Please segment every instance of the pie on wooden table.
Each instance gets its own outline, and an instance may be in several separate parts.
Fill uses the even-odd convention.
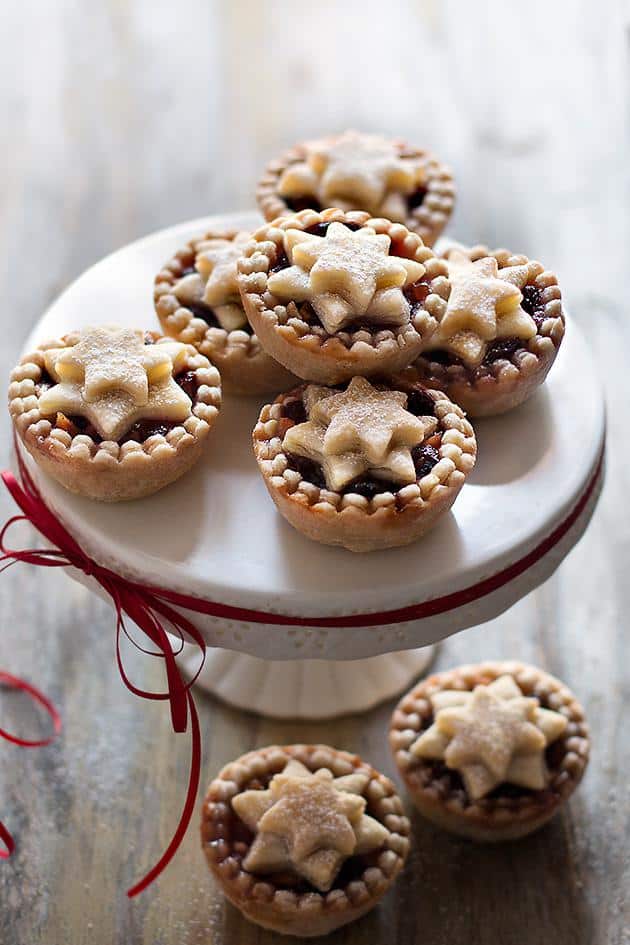
[[[545,379],[557,355],[565,330],[560,288],[554,275],[537,262],[505,250],[490,251],[483,245],[471,249],[453,248],[447,253],[449,290],[441,302],[439,325],[410,369],[410,375],[433,387],[442,389],[472,416],[499,414],[516,407],[532,395]]]
[[[156,276],[154,288],[154,303],[163,331],[177,340],[194,346],[219,368],[225,392],[235,394],[253,394],[274,393],[295,381],[294,377],[262,349],[245,315],[237,284],[237,261],[250,237],[247,232],[230,230],[213,230],[190,242],[174,255]]]
[[[392,782],[356,756],[322,745],[291,745],[258,749],[227,765],[210,784],[202,811],[201,837],[208,864],[225,895],[247,918],[269,929],[303,938],[326,934],[356,919],[374,907],[394,881],[407,859],[409,824]]]
[[[23,358],[10,377],[9,408],[18,436],[40,466],[70,491],[107,502],[136,498],[152,494],[185,473],[200,456],[203,444],[218,415],[221,401],[220,375],[215,366],[191,346],[165,339],[154,333],[113,326],[97,326],[45,343]]]
[[[285,519],[309,538],[326,544],[340,545],[352,551],[368,551],[408,544],[423,535],[451,507],[476,460],[476,438],[462,411],[443,394],[397,378],[379,382],[357,376],[339,388],[306,384],[279,396],[274,403],[263,407],[253,434],[254,451],[268,491]]]
[[[449,831],[483,842],[493,842],[519,838],[539,828],[551,818],[579,784],[589,759],[589,733],[582,708],[565,684],[540,669],[517,662],[492,662],[468,665],[428,677],[403,698],[393,714],[389,741],[401,774],[420,813]]]
[[[437,258],[415,233],[411,233],[403,224],[372,218],[366,213],[330,209],[319,213],[309,210],[277,220],[257,230],[239,261],[239,285],[245,311],[260,341],[269,354],[304,379],[332,385],[356,376],[395,373],[410,364],[426,345],[439,323],[433,312],[441,309],[447,270],[447,261]]]
[[[266,219],[270,221],[279,216],[309,208],[320,211],[328,207],[338,207],[344,210],[365,210],[373,217],[383,217],[402,224],[420,236],[425,244],[432,245],[448,223],[454,206],[455,188],[450,170],[426,150],[410,147],[400,140],[387,138],[380,135],[347,131],[342,134],[302,143],[271,162],[257,187],[258,203]]]

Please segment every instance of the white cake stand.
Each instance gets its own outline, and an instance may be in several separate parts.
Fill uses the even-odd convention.
[[[227,397],[204,460],[186,477],[151,498],[110,506],[73,496],[27,461],[44,498],[84,548],[99,563],[127,577],[230,606],[314,620],[310,626],[278,626],[191,615],[209,647],[201,685],[229,703],[267,715],[291,718],[321,718],[364,710],[404,689],[427,666],[431,645],[457,631],[496,617],[549,577],[584,532],[597,502],[602,482],[605,420],[603,395],[587,348],[577,326],[572,322],[547,384],[525,405],[507,416],[475,423],[479,444],[478,465],[451,512],[424,540],[405,548],[363,555],[311,543],[282,521],[266,492],[251,451],[250,436],[261,401]],[[28,344],[100,321],[155,329],[151,287],[156,271],[185,240],[220,222],[247,229],[260,222],[253,214],[196,220],[160,232],[121,249],[84,273],[46,312]],[[355,626],[335,626],[333,620],[355,615]],[[98,591],[97,582],[72,570],[72,574]],[[321,618],[332,618],[332,626],[317,626]],[[422,605],[410,618],[406,607]]]

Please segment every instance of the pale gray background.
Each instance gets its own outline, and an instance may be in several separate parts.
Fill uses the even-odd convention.
[[[621,2],[404,2],[211,2],[207,0],[5,0],[0,7],[0,115],[2,122],[0,193],[0,269],[5,337],[0,356],[5,377],[31,325],[60,290],[98,257],[149,231],[187,218],[252,206],[255,178],[275,151],[306,135],[352,126],[390,132],[434,149],[454,166],[461,194],[451,232],[463,240],[483,240],[535,256],[557,271],[572,313],[588,334],[607,386],[610,442],[608,480],[595,522],[555,578],[499,620],[450,640],[439,654],[441,667],[478,657],[513,656],[534,660],[563,676],[583,698],[592,724],[595,750],[586,781],[566,811],[548,830],[518,844],[490,850],[460,844],[414,819],[415,850],[405,874],[379,911],[329,941],[351,945],[487,945],[626,943],[630,941],[628,845],[629,747],[624,701],[630,694],[626,618],[630,601],[627,418],[628,405],[629,127],[630,16]],[[66,732],[53,747],[29,753],[0,742],[0,815],[19,837],[19,853],[0,869],[0,939],[12,945],[111,943],[270,945],[280,940],[245,923],[214,891],[198,847],[196,823],[171,869],[144,896],[130,904],[123,892],[160,854],[175,823],[187,775],[188,741],[171,737],[164,707],[141,704],[121,687],[114,664],[112,614],[108,608],[63,576],[19,566],[0,579],[0,667],[27,675],[54,698],[63,712]],[[200,699],[204,738],[203,780],[241,751],[276,740],[331,740],[392,771],[382,733],[391,707],[334,724],[275,724]],[[22,698],[0,692],[0,724],[34,731],[38,725]],[[156,668],[137,660],[139,678],[149,685],[159,682]],[[9,425],[2,417],[3,454],[9,456]],[[3,519],[11,509],[2,497]]]

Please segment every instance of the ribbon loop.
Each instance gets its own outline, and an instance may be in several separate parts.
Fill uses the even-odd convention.
[[[143,891],[166,867],[180,846],[192,816],[200,779],[201,743],[199,722],[191,690],[205,659],[205,643],[198,629],[186,618],[147,588],[128,580],[101,566],[87,555],[63,524],[45,504],[26,466],[16,442],[20,482],[9,470],[2,473],[3,482],[22,513],[11,518],[0,531],[0,571],[18,561],[42,567],[74,567],[96,580],[112,600],[116,613],[116,659],[123,684],[134,694],[144,699],[169,701],[173,731],[187,732],[190,717],[192,739],[190,772],[186,799],[177,828],[166,850],[158,862],[127,894],[131,897]],[[126,674],[120,649],[120,633],[124,632],[136,647],[164,660],[167,683],[165,692],[151,692],[135,685]],[[16,549],[8,547],[6,540],[9,529],[19,521],[29,521],[53,547],[41,549]],[[180,650],[186,639],[198,647],[200,652],[200,667],[191,680],[183,679],[164,624],[180,639]],[[7,674],[0,673],[0,682],[17,683],[50,713],[56,733],[61,725],[53,705],[37,690]],[[149,639],[154,648],[150,651],[139,645],[126,631],[125,618],[131,619]],[[14,847],[13,838],[0,823],[0,839],[4,842],[7,852],[2,851],[0,858],[8,858]],[[51,740],[29,741],[18,738],[0,729],[0,735],[24,747],[47,744]]]
[[[5,671],[0,671],[0,685],[27,693],[32,700],[44,708],[52,720],[53,728],[53,733],[44,739],[30,740],[17,736],[0,727],[0,737],[9,742],[24,748],[32,748],[45,746],[51,743],[61,730],[61,718],[52,702],[31,684]],[[0,848],[0,859],[8,859],[14,851],[15,847],[14,838],[0,820],[0,840],[5,846]]]

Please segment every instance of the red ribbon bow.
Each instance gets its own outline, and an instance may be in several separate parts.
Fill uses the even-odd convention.
[[[200,775],[200,728],[191,688],[202,668],[205,656],[205,643],[198,629],[173,606],[216,617],[280,626],[339,627],[367,627],[422,619],[450,611],[484,597],[521,575],[547,554],[561,541],[583,513],[601,479],[604,459],[604,442],[598,460],[584,491],[559,525],[534,548],[517,561],[470,586],[443,596],[381,613],[353,614],[340,617],[306,617],[267,613],[204,600],[164,589],[149,587],[126,579],[93,561],[45,504],[26,467],[16,443],[21,483],[8,471],[2,472],[2,480],[24,514],[12,517],[0,532],[0,560],[5,568],[19,561],[46,567],[75,567],[95,579],[112,599],[116,610],[116,648],[118,667],[124,683],[131,692],[143,698],[169,701],[174,732],[186,732],[190,714],[192,738],[190,775],[185,804],[176,830],[166,850],[156,865],[127,893],[131,898],[144,890],[167,866],[180,845],[192,816]],[[137,688],[126,675],[120,651],[120,633],[127,633],[124,617],[130,617],[158,649],[142,651],[164,659],[168,684],[166,692],[156,693]],[[187,682],[182,678],[163,623],[184,643],[186,639],[193,641],[200,650],[200,665],[194,677]],[[6,533],[14,523],[25,520],[34,525],[53,547],[49,549],[9,549],[6,544]]]
[[[175,832],[164,854],[150,871],[127,892],[132,897],[143,891],[166,867],[182,842],[193,813],[200,775],[201,740],[198,716],[191,691],[205,659],[205,642],[195,626],[160,597],[160,592],[132,582],[97,564],[84,552],[72,536],[45,504],[17,448],[21,484],[9,470],[2,473],[2,480],[23,514],[12,517],[0,531],[0,562],[4,562],[3,570],[19,561],[46,567],[74,567],[95,579],[112,599],[116,612],[116,656],[121,678],[131,692],[144,699],[169,701],[174,732],[186,732],[190,716],[192,739],[189,780],[185,803]],[[125,670],[120,649],[121,632],[130,638],[125,625],[125,617],[129,617],[144,632],[156,649],[152,650],[139,648],[150,655],[162,658],[166,667],[167,689],[163,692],[153,692],[142,689],[132,683]],[[42,549],[13,549],[6,545],[7,532],[16,522],[29,521],[54,547]],[[192,641],[200,650],[200,665],[192,679],[184,681],[175,659],[186,640]],[[174,652],[164,627],[165,623],[173,634],[180,638],[180,649]],[[22,684],[41,704],[54,711],[53,707],[39,693]],[[4,827],[0,835],[9,849],[14,848],[12,839]]]
[[[43,747],[51,743],[56,736],[61,730],[61,719],[56,709],[50,700],[31,684],[7,672],[0,671],[0,687],[4,686],[16,690],[20,690],[28,694],[32,700],[42,706],[51,718],[53,726],[53,734],[43,739],[31,740],[17,736],[0,727],[0,737],[13,744],[27,748]],[[14,838],[0,820],[0,839],[4,845],[4,849],[0,846],[0,859],[9,859],[15,848]]]

